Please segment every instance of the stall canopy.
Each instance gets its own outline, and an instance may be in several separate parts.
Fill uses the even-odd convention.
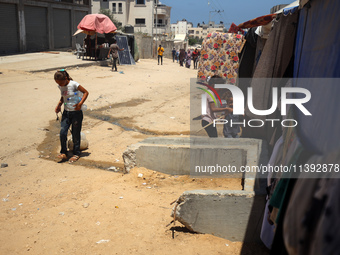
[[[81,33],[85,33],[91,35],[98,33],[104,34],[105,33],[111,33],[116,31],[117,29],[113,22],[105,15],[103,14],[87,14],[81,21],[77,26],[78,30],[76,31],[74,35]]]

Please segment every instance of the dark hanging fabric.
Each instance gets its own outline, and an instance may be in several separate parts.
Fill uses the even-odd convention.
[[[252,75],[254,73],[258,63],[263,51],[264,47],[266,43],[267,39],[263,38],[262,38],[259,36],[258,36],[256,48],[255,59],[253,69]]]
[[[260,110],[266,110],[270,108],[272,104],[272,87],[280,87],[280,79],[270,79],[273,78],[283,78],[287,68],[293,56],[297,24],[298,16],[298,11],[293,14],[288,16],[279,15],[278,20],[274,22],[274,27],[270,34],[262,53],[261,57],[254,73],[251,85],[253,92],[253,104],[255,109]],[[270,141],[276,127],[271,127],[271,123],[264,120],[269,119],[277,119],[281,117],[278,111],[268,116],[259,116],[250,112],[250,111],[247,105],[245,108],[245,117],[246,121],[253,119],[262,119],[265,123],[265,126],[252,128],[247,126],[243,129],[242,136],[247,137],[264,139]]]
[[[252,27],[254,28],[250,28],[245,37],[246,42],[240,54],[240,60],[238,78],[237,82],[237,86],[242,90],[244,95],[246,95],[247,89],[250,85],[250,79],[242,79],[245,78],[251,78],[253,74],[253,70],[255,59],[256,49],[258,37],[259,36],[255,33],[256,27]]]
[[[284,176],[280,180],[275,190],[272,198],[277,201],[269,201],[272,206],[276,203],[279,205],[279,210],[276,219],[276,223],[277,225],[271,251],[270,254],[275,255],[283,255],[288,254],[284,241],[284,235],[283,226],[286,213],[292,194],[292,192],[295,186],[297,179],[288,176]],[[308,151],[304,150],[300,146],[294,154],[292,160],[291,158],[290,164],[297,165],[297,166],[303,164],[307,162],[311,155]],[[275,198],[275,194],[279,196]]]
[[[285,247],[289,254],[304,254],[313,255],[324,254],[326,255],[339,254],[338,243],[340,239],[340,184],[339,173],[333,172],[326,173],[316,173],[304,172],[296,182],[287,207],[283,223],[283,235]],[[306,163],[307,166],[316,165],[340,164],[340,149],[325,156],[312,156]]]
[[[329,152],[340,148],[340,120],[339,116],[340,100],[339,101],[340,88],[339,84],[340,72],[340,1],[328,0],[313,0],[306,4],[300,12],[296,43],[294,77],[298,78],[308,78],[308,80],[304,79],[299,79],[294,86],[308,89],[313,99],[304,106],[312,113],[312,116],[305,116],[302,112],[297,114],[298,128],[299,135],[303,143],[317,154],[326,154]]]

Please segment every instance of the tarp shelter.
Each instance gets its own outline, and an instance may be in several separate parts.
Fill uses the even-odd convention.
[[[273,166],[300,167],[299,171],[278,171],[278,175],[273,172],[268,174],[267,184],[268,204],[263,219],[261,238],[267,247],[271,249],[271,254],[338,254],[338,246],[340,221],[338,216],[340,196],[340,187],[339,168],[334,172],[334,165],[338,167],[340,163],[340,121],[338,112],[340,108],[340,46],[340,1],[330,0],[301,0],[298,9],[296,5],[284,8],[278,13],[252,77],[251,86],[254,90],[253,97],[253,108],[260,110],[268,110],[273,102],[271,94],[274,88],[288,87],[303,88],[305,92],[289,93],[291,97],[306,99],[302,106],[312,115],[303,113],[300,107],[291,106],[287,114],[278,111],[274,111],[275,116],[262,115],[258,118],[275,119],[297,121],[296,125],[284,126],[278,124],[276,132],[283,131],[279,138],[274,135],[268,136],[273,127],[268,124],[258,138],[265,139],[274,146],[268,165]],[[255,119],[247,109],[245,119]],[[278,83],[271,82],[270,77],[278,79]],[[268,223],[268,219],[275,224],[275,229]],[[266,78],[257,83],[255,78]],[[310,100],[306,91],[310,93]],[[246,61],[247,66],[251,61]]]
[[[186,49],[186,34],[177,34],[174,39],[174,43],[176,48],[179,49]]]
[[[299,5],[299,1],[297,1],[299,0],[295,1],[281,9],[274,13],[278,14],[283,13],[285,15],[287,15],[292,12],[298,9]]]
[[[186,38],[186,34],[176,34],[175,38],[174,39],[175,43],[176,41],[183,42],[184,42]]]

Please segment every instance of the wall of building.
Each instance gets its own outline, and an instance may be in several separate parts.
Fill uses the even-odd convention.
[[[155,34],[157,30],[158,36],[166,36],[170,34],[170,17],[171,7],[164,5],[159,5],[157,9],[158,11],[156,16],[156,10],[154,0],[145,0],[145,4],[136,4],[136,0],[108,0],[105,2],[102,0],[93,0],[92,13],[98,13],[102,9],[108,9],[114,13],[113,14],[114,18],[121,22],[123,27],[127,25],[130,25],[134,27],[134,31],[151,35]],[[160,25],[156,30],[154,23],[157,19]],[[144,20],[145,22],[139,25],[136,19]],[[116,12],[113,12],[113,3],[116,4]],[[119,4],[122,4],[122,10],[123,11],[119,12]]]
[[[142,34],[137,33],[137,35],[135,32],[135,40],[138,48],[139,56],[140,59],[146,59],[153,58],[153,45],[152,41],[153,41],[151,36],[147,36]]]
[[[170,40],[156,40],[158,41],[153,40],[151,36],[144,35],[142,34],[136,33],[135,35],[134,33],[136,43],[137,45],[140,59],[145,59],[156,58],[157,56],[157,49],[160,44],[161,44],[165,51],[163,56],[166,58],[172,58],[172,52],[171,52],[174,47],[178,48],[179,47],[175,46],[174,42]]]
[[[175,45],[173,41],[165,40],[159,40],[161,41],[157,41],[157,45],[156,42],[154,43],[155,47],[154,48],[155,56],[157,56],[157,49],[161,44],[164,49],[163,57],[164,56],[166,58],[172,58],[172,50],[175,46],[173,45]]]
[[[78,38],[72,36],[77,30],[77,25],[86,14],[90,13],[91,8],[89,2],[85,4],[81,4],[61,2],[54,2],[19,0],[0,0],[0,33],[9,39],[0,41],[0,54],[8,54],[22,52],[29,52],[47,50],[53,50],[61,48],[74,48]],[[13,21],[9,25],[7,18],[9,14]],[[81,40],[81,35],[77,37]]]

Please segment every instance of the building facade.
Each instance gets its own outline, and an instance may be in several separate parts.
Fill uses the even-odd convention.
[[[129,26],[134,26],[134,33],[139,32],[145,34],[161,37],[167,37],[170,33],[170,21],[171,7],[162,4],[157,0],[93,0],[92,13],[99,13],[101,9],[109,9],[112,13],[115,19],[122,23],[122,27]]]
[[[57,1],[43,0],[0,0],[0,30],[3,40],[0,40],[0,54],[4,55],[9,54],[23,52],[31,52],[47,50],[52,50],[64,48],[74,48],[78,38],[72,36],[75,31],[77,31],[77,26],[83,17],[91,12],[91,4],[90,0],[61,0]]]
[[[184,35],[182,34],[188,35],[190,29],[193,28],[193,24],[185,19],[184,19],[180,21],[176,21],[178,22],[174,24],[171,24],[171,38],[175,38],[177,34],[178,35]]]
[[[204,39],[209,33],[214,32],[221,32],[221,33],[225,32],[225,28],[223,22],[221,22],[218,24],[216,24],[212,21],[207,24],[201,23],[203,24],[197,24],[199,25],[195,28],[193,27],[188,29],[188,36],[194,38],[200,39]]]

